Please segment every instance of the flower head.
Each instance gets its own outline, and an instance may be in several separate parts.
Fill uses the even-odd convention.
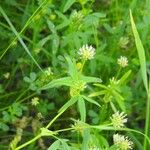
[[[76,120],[76,122],[72,125],[71,126],[73,129],[74,127],[74,130],[79,132],[82,133],[83,133],[84,127],[85,126],[84,123],[78,120]]]
[[[75,10],[74,10],[71,16],[72,20],[72,21],[77,22],[81,22],[82,21],[84,16],[83,16],[82,12],[78,11],[78,12]]]
[[[8,72],[6,73],[3,74],[3,75],[5,79],[9,79],[10,75],[10,73]]]
[[[120,66],[124,68],[124,67],[128,66],[128,61],[127,57],[124,56],[120,56],[122,57],[118,58],[117,62]]]
[[[119,42],[119,46],[124,49],[126,49],[129,42],[129,37],[121,37]]]
[[[115,77],[111,77],[113,78],[109,79],[111,85],[118,85],[119,83],[119,79],[118,81]]]
[[[84,90],[87,86],[85,82],[81,81],[76,81],[75,84],[74,82],[70,88],[70,95],[72,96],[79,95],[81,91],[85,91]]]
[[[45,74],[48,76],[54,75],[53,74],[53,73],[50,67],[49,67],[45,70]]]
[[[114,144],[120,149],[118,150],[127,150],[132,149],[133,145],[133,142],[128,139],[128,137],[122,136],[124,135],[114,134],[113,137]]]
[[[84,45],[79,49],[78,53],[81,57],[83,59],[88,60],[89,58],[89,60],[94,58],[95,52],[95,48],[91,47],[93,46]]]
[[[35,97],[31,99],[31,103],[33,106],[37,106],[35,105],[39,104],[39,98],[37,97]]]
[[[123,113],[125,112],[118,113],[120,112],[117,111],[116,113],[112,115],[113,116],[109,118],[111,119],[113,125],[115,128],[119,128],[124,126],[124,122],[125,124],[127,122],[127,118],[124,118],[128,115]]]

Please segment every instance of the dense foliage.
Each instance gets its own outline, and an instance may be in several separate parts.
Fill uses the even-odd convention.
[[[150,91],[148,78],[150,74],[150,1],[146,0],[63,0],[0,0],[0,104],[0,150],[20,150],[18,149],[33,150],[45,149],[52,150],[126,150],[130,149],[141,150],[150,150]]]

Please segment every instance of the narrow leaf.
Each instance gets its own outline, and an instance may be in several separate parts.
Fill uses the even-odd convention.
[[[131,70],[130,70],[124,74],[119,81],[119,84],[124,84],[124,83],[131,73]]]
[[[58,140],[54,142],[48,149],[49,150],[58,150],[58,149],[60,146],[60,141]]]
[[[69,68],[69,73],[72,78],[76,80],[78,80],[78,73],[75,61],[74,59],[73,62],[69,56],[64,57],[66,58]]]
[[[134,35],[136,47],[138,52],[139,59],[141,68],[142,77],[144,84],[145,87],[148,94],[148,83],[146,71],[146,64],[145,53],[144,48],[140,39],[136,26],[134,22],[134,21],[131,10],[130,11],[130,18],[132,29]]]
[[[74,104],[78,99],[78,97],[72,97],[71,99],[60,108],[58,112],[60,112],[64,111]]]
[[[84,99],[80,96],[78,102],[78,106],[81,118],[81,121],[84,122],[86,121],[86,108]]]
[[[104,89],[108,90],[110,89],[106,86],[102,84],[93,84],[96,86],[100,87]]]
[[[107,90],[104,90],[100,91],[91,93],[88,97],[94,97],[106,94],[107,92]]]
[[[65,85],[66,86],[71,86],[72,85],[72,81],[71,77],[63,77],[65,78],[55,79],[53,80],[49,83],[43,87],[42,86],[41,90],[45,90],[51,88],[57,87]]]
[[[76,0],[67,0],[67,1],[63,9],[63,13],[67,11],[73,4],[74,2],[75,4]]]
[[[101,107],[99,103],[92,99],[83,95],[82,96],[83,98],[89,102],[94,104],[98,106],[99,107]]]
[[[122,110],[122,111],[126,112],[125,103],[124,104],[124,99],[118,92],[114,91],[112,93],[117,102],[119,106]]]
[[[82,76],[81,76],[81,80],[82,80],[87,83],[98,82],[99,82],[99,83],[103,81],[99,78],[94,77]]]
[[[89,129],[85,129],[83,133],[83,141],[81,150],[88,150],[89,148],[89,142],[91,137],[90,132],[90,130]]]
[[[66,140],[63,139],[62,141],[61,139],[63,150],[71,150],[66,141]]]

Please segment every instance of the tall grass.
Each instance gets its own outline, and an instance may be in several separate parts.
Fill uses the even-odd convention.
[[[130,11],[130,17],[132,29],[134,35],[135,41],[136,46],[137,50],[140,63],[141,74],[145,88],[146,89],[147,97],[146,108],[147,106],[145,125],[145,136],[146,134],[149,138],[150,136],[149,132],[150,128],[150,124],[149,126],[150,122],[150,89],[147,88],[149,88],[148,85],[147,73],[146,64],[145,51],[139,36],[136,26],[134,22],[134,21],[131,10]],[[144,140],[144,150],[146,150],[150,148],[150,147],[147,147],[147,142],[145,138]]]

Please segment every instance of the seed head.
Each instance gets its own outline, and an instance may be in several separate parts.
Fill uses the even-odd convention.
[[[120,149],[118,150],[127,150],[132,149],[133,145],[133,142],[129,140],[129,138],[122,135],[116,134],[114,134],[113,137],[114,144]]]
[[[129,37],[121,37],[119,42],[119,46],[124,49],[127,49],[127,45],[129,44]]]
[[[128,66],[128,61],[127,57],[124,56],[120,56],[122,57],[118,58],[117,62],[120,66],[124,68],[124,67]]]
[[[91,47],[93,46],[84,45],[79,49],[78,53],[81,57],[82,59],[89,60],[94,58],[95,52],[95,48]]]
[[[38,97],[34,97],[35,98],[32,98],[31,103],[33,106],[37,106],[35,105],[39,104],[39,98]]]
[[[82,12],[77,12],[76,10],[74,11],[73,12],[71,16],[72,20],[72,21],[77,22],[81,22],[82,21],[84,16],[83,16]]]
[[[113,116],[109,118],[111,119],[113,125],[115,128],[119,128],[124,127],[124,123],[128,122],[127,121],[127,118],[124,118],[128,115],[123,113],[125,112],[118,113],[120,112],[117,111],[116,113],[112,115]]]

